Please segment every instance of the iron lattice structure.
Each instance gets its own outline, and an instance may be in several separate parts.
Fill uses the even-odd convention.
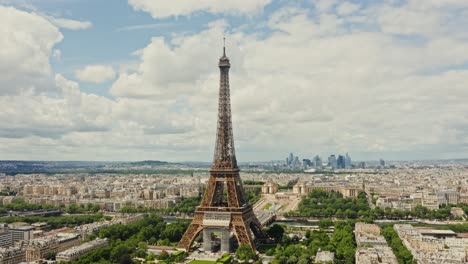
[[[235,153],[231,115],[229,77],[230,62],[225,53],[225,48],[223,48],[223,56],[219,59],[220,77],[218,115],[216,143],[214,153],[214,160],[210,171],[210,175],[204,195],[200,205],[196,208],[193,220],[178,244],[178,248],[189,250],[194,240],[207,226],[206,218],[208,211],[210,215],[219,211],[219,215],[230,215],[229,231],[235,235],[239,245],[248,245],[255,251],[255,246],[252,234],[258,239],[263,240],[267,239],[259,221],[255,215],[251,205],[247,204],[244,195],[242,183],[239,174]]]

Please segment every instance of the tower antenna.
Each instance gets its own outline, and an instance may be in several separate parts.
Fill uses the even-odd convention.
[[[223,56],[226,56],[225,49],[226,38],[227,37],[223,36]]]

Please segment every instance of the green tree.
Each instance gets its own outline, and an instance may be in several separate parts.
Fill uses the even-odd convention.
[[[147,244],[143,242],[139,242],[138,245],[138,249],[140,249],[147,250],[148,248]]]
[[[166,238],[168,238],[171,242],[175,242],[179,241],[184,233],[186,228],[187,228],[187,223],[181,222],[176,222],[178,223],[174,223],[167,225],[167,226],[163,232],[163,236]]]
[[[267,229],[267,234],[277,242],[278,242],[282,241],[283,235],[285,232],[284,228],[281,225],[275,224],[274,225]]]
[[[135,257],[142,258],[146,258],[147,254],[146,252],[148,252],[144,249],[138,249],[135,253]]]
[[[250,246],[243,244],[238,247],[235,254],[236,254],[236,257],[240,260],[247,261],[254,258],[256,255],[254,251],[252,250]]]
[[[147,255],[146,258],[147,261],[154,261],[156,258],[154,254],[152,253],[151,253]]]
[[[153,245],[157,243],[157,239],[155,237],[151,237],[149,240],[149,244]]]
[[[318,225],[321,228],[326,229],[330,227],[331,226],[333,226],[333,221],[331,219],[327,218],[322,218],[324,219],[320,219]]]
[[[125,255],[127,255],[128,257],[129,250],[127,246],[123,244],[119,244],[119,245],[112,249],[111,254],[110,256],[112,261],[116,262],[120,262],[121,258]]]
[[[158,257],[159,260],[165,260],[170,257],[169,256],[169,255],[167,251],[163,250],[162,250]]]
[[[381,233],[385,238],[387,242],[392,249],[398,259],[399,263],[408,264],[416,264],[411,253],[403,244],[395,230],[394,231],[393,226],[389,226],[383,229],[382,229]]]
[[[130,256],[128,254],[124,254],[126,255],[123,255],[120,257],[119,264],[132,264],[134,263]]]

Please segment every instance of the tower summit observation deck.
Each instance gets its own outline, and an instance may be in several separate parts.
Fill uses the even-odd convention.
[[[223,55],[219,60],[220,78],[218,112],[217,130],[213,164],[210,171],[210,177],[207,184],[205,192],[200,205],[196,208],[194,217],[192,222],[179,242],[178,248],[189,250],[197,236],[203,231],[203,243],[205,251],[213,251],[217,246],[217,241],[213,240],[213,233],[220,233],[220,250],[223,252],[230,252],[230,241],[233,236],[239,245],[247,245],[255,249],[254,237],[263,240],[267,238],[261,227],[260,223],[253,212],[252,206],[246,202],[237,164],[235,151],[231,115],[229,78],[230,61],[226,54],[225,46],[223,48]]]

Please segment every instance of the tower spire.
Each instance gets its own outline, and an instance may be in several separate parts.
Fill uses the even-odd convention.
[[[225,46],[226,38],[224,35],[223,40],[223,57],[226,57]]]
[[[218,107],[218,116],[217,133],[213,165],[212,169],[237,169],[237,163],[235,153],[233,134],[232,128],[230,96],[229,74],[230,62],[225,53],[225,46],[223,46],[223,55],[219,60],[218,64],[220,71],[219,98]],[[224,42],[225,38],[223,38]]]

